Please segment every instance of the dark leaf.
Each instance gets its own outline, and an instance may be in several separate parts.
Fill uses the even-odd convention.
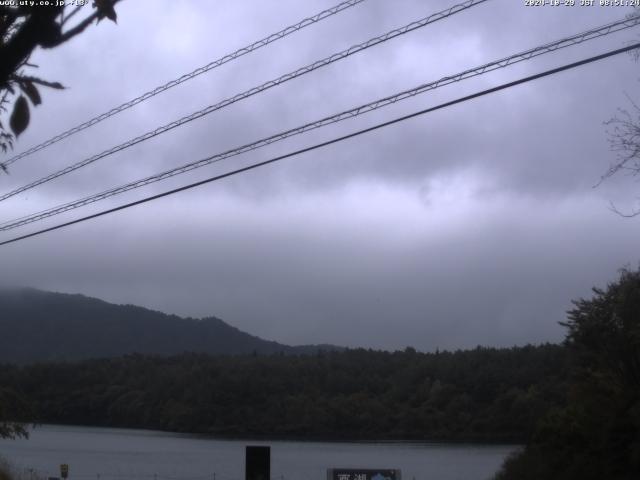
[[[9,147],[13,147],[13,137],[10,133],[0,132],[0,143]]]
[[[115,23],[117,23],[117,15],[114,8],[114,0],[94,0],[93,6],[97,9],[98,13],[98,21],[105,17],[111,20]]]
[[[13,108],[13,111],[10,118],[10,126],[17,138],[20,134],[24,131],[28,125],[29,121],[29,108],[28,103],[25,97],[21,95],[16,101]]]
[[[31,76],[26,77],[18,77],[17,79],[20,83],[29,82],[34,84],[56,89],[66,89],[61,83],[57,82],[50,82],[37,77]]]
[[[41,103],[41,98],[39,93],[35,85],[30,81],[26,81],[19,83],[22,90],[29,98],[35,107]]]
[[[110,6],[105,12],[106,17],[111,20],[115,23],[117,23],[117,15],[113,6]]]

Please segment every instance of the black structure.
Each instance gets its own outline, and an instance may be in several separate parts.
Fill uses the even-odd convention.
[[[270,446],[246,446],[246,455],[245,478],[247,480],[270,480]]]

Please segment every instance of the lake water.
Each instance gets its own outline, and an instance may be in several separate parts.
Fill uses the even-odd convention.
[[[150,431],[59,426],[39,426],[32,432],[29,440],[0,440],[0,455],[12,463],[23,479],[28,480],[33,477],[30,470],[46,479],[51,476],[59,476],[59,465],[66,462],[70,468],[69,480],[243,480],[245,445],[271,445],[271,480],[326,480],[326,468],[401,468],[403,480],[482,480],[491,478],[507,455],[517,447],[510,445],[466,445],[399,443],[344,443],[232,440],[219,440],[189,435]]]

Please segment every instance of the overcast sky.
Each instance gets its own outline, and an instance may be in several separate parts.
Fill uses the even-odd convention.
[[[626,211],[637,206],[640,186],[635,178],[617,176],[593,188],[615,157],[608,146],[605,121],[640,98],[639,67],[628,54],[619,56],[462,104],[171,197],[0,248],[1,281],[56,291],[85,294],[116,303],[130,303],[184,316],[216,316],[251,334],[289,344],[323,343],[391,349],[413,346],[421,350],[561,341],[561,321],[574,298],[590,296],[590,288],[615,279],[619,268],[640,262],[640,218],[627,219],[610,212],[610,201]],[[524,0],[493,0],[243,101],[0,204],[0,219],[7,220],[90,194],[202,157],[623,17],[631,11],[622,7],[526,7]],[[204,1],[126,0],[117,6],[118,25],[104,21],[59,49],[37,52],[38,75],[70,87],[63,91],[42,91],[44,103],[32,112],[32,122],[17,144],[15,154],[114,106],[334,4],[337,0]],[[10,176],[0,175],[0,190],[8,191],[182,116],[348,47],[452,5],[456,0],[367,0],[360,5],[186,83],[11,166]],[[2,240],[268,158],[502,83],[628,44],[640,37],[638,27],[430,92],[390,107],[38,223],[0,234]]]

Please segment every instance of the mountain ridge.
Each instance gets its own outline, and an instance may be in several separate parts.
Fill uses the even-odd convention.
[[[322,350],[338,350],[342,348],[331,345],[310,345],[292,346],[254,336],[235,327],[214,316],[202,318],[182,317],[130,304],[120,305],[84,295],[52,292],[26,287],[0,289],[0,362],[25,364],[34,362],[73,361],[94,358],[108,358],[135,353],[162,355],[173,355],[187,352],[228,355],[256,354],[310,354]]]

